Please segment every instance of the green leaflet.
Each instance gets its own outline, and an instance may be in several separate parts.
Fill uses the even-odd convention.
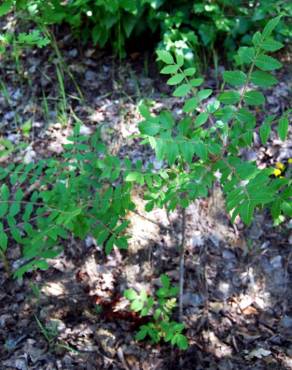
[[[14,200],[13,204],[12,202],[9,211],[9,216],[11,217],[15,217],[20,211],[21,207],[21,203],[20,203],[22,199],[24,194],[22,190],[19,188],[16,192],[14,199]]]
[[[16,270],[14,274],[14,277],[19,279],[23,277],[23,276],[26,272],[30,272],[38,269],[45,270],[47,270],[49,267],[48,263],[44,260],[34,260],[30,262],[29,262]]]
[[[251,82],[258,86],[259,86],[263,88],[268,88],[272,86],[278,82],[276,78],[272,75],[269,73],[261,71],[253,71],[251,75]]]
[[[175,164],[174,163],[177,158],[179,154],[179,149],[178,144],[174,141],[169,141],[165,150],[165,156],[168,161],[169,165]]]
[[[0,248],[2,252],[5,252],[7,248],[8,244],[8,239],[7,235],[4,230],[3,224],[1,222],[0,225]]]
[[[143,102],[144,101],[140,102],[138,106],[140,114],[145,118],[147,119],[147,118],[151,117],[151,115],[148,108]]]
[[[24,222],[29,222],[31,215],[33,211],[34,206],[33,203],[29,203],[25,205],[25,210],[23,215],[22,218]]]
[[[238,51],[238,60],[240,63],[241,64],[250,64],[254,61],[255,55],[255,49],[252,47],[241,47]]]
[[[196,155],[200,158],[204,160],[207,160],[208,154],[207,148],[205,144],[203,142],[199,141],[194,143],[194,150]]]
[[[265,50],[265,51],[274,52],[282,48],[283,48],[283,44],[271,38],[269,38],[265,40],[261,43],[261,48]]]
[[[5,15],[11,11],[14,1],[12,0],[4,0],[4,1],[0,7],[0,17],[4,16]]]
[[[195,78],[197,79],[192,79],[190,80],[190,84],[192,87],[196,87],[200,86],[203,82],[204,81],[203,78]]]
[[[183,97],[187,95],[191,90],[191,86],[188,84],[183,84],[181,85],[175,89],[174,93],[173,91],[173,96],[178,97]]]
[[[177,72],[179,68],[179,66],[177,65],[168,65],[164,67],[160,72],[162,74],[173,74]]]
[[[190,142],[186,141],[185,143],[181,143],[179,147],[181,153],[183,158],[186,162],[190,164],[194,155],[195,151],[195,149],[194,145]]]
[[[97,245],[101,246],[109,236],[110,235],[110,231],[106,229],[103,230],[102,230],[97,234],[96,235],[96,231],[94,235],[97,239]]]
[[[162,128],[167,130],[173,128],[175,124],[174,118],[173,118],[172,114],[168,111],[162,111],[159,116],[159,121],[161,124],[161,126]]]
[[[282,116],[279,121],[278,126],[278,133],[279,137],[282,141],[286,140],[286,139],[288,132],[289,124],[288,117],[284,116]]]
[[[171,54],[168,52],[164,50],[157,50],[158,60],[160,60],[167,64],[174,64],[174,60]]]
[[[8,186],[5,184],[4,183],[1,187],[1,201],[8,201],[9,199],[10,192]]]
[[[259,131],[261,140],[264,146],[266,144],[269,137],[270,136],[271,128],[270,124],[265,123],[260,127]]]
[[[123,236],[115,239],[115,243],[114,244],[120,249],[124,249],[124,250],[128,248],[128,242],[126,237]]]
[[[243,86],[246,82],[247,77],[246,74],[241,71],[227,71],[223,72],[223,78],[225,82],[233,86]]]
[[[242,123],[245,124],[247,128],[254,128],[256,122],[256,118],[255,117],[249,110],[245,108],[240,108],[236,114],[236,118]]]
[[[207,108],[208,109],[206,109],[208,113],[212,113],[212,114],[216,112],[220,106],[220,101],[215,99],[215,100],[208,103]]]
[[[251,223],[252,218],[254,210],[257,206],[269,203],[273,200],[273,192],[269,191],[264,192],[261,187],[263,185],[260,178],[258,182],[258,177],[256,177],[250,181],[248,185],[238,189],[236,189],[236,192],[232,192],[227,195],[227,209],[232,210],[232,219],[234,220],[237,214],[239,214],[244,222],[248,225]]]
[[[218,97],[218,99],[221,103],[230,105],[235,104],[237,104],[240,100],[240,95],[238,92],[234,91],[228,91],[221,93]]]
[[[0,193],[0,218],[4,217],[6,214],[8,210],[9,206],[8,199],[9,201],[9,196],[10,194],[9,189],[6,184],[4,184],[1,186]]]
[[[199,102],[197,97],[193,97],[186,100],[183,107],[183,111],[186,113],[190,113],[194,111],[198,106]]]
[[[261,92],[257,91],[249,91],[245,93],[243,99],[244,102],[249,105],[261,105],[265,103],[265,98],[263,94]]]
[[[187,338],[183,335],[181,334],[177,334],[172,338],[171,342],[173,345],[177,345],[179,349],[183,350],[187,350],[189,346]]]
[[[142,173],[140,172],[131,172],[125,177],[125,181],[132,182],[136,182],[140,184],[141,185],[145,184],[144,183],[144,178]]]
[[[254,211],[254,207],[253,203],[248,201],[249,202],[244,203],[239,209],[239,213],[243,221],[246,225],[250,225]]]
[[[191,67],[189,68],[188,68],[183,71],[184,75],[188,77],[193,76],[196,72],[196,68],[192,67]]]
[[[168,79],[167,84],[170,85],[176,85],[180,83],[184,80],[185,77],[183,73],[178,73],[180,74],[177,74]]]
[[[204,112],[201,113],[196,117],[195,122],[195,127],[199,127],[206,123],[208,119],[209,115],[208,113]]]
[[[142,134],[153,136],[157,134],[160,130],[161,128],[158,118],[156,119],[154,121],[154,119],[141,122],[139,125],[139,129]]]
[[[253,35],[252,40],[252,42],[255,47],[260,48],[262,41],[263,43],[263,38],[262,34],[258,31]]]
[[[255,61],[255,65],[260,69],[264,71],[270,71],[278,69],[282,67],[282,65],[279,61],[274,58],[264,54],[262,54],[258,56]]]
[[[176,53],[175,58],[176,58],[176,62],[179,67],[182,67],[184,63],[184,56],[182,54],[178,53]]]
[[[197,95],[197,96],[199,100],[200,101],[201,101],[208,98],[212,93],[213,91],[210,89],[202,89],[204,90],[200,90]]]
[[[289,201],[286,201],[282,202],[281,207],[281,209],[285,215],[286,214],[289,217],[291,218],[292,216],[292,211],[291,198],[291,196]]]
[[[268,21],[266,25],[263,30],[262,34],[264,38],[265,38],[269,37],[274,29],[275,29],[279,22],[281,18],[281,16],[278,16]]]

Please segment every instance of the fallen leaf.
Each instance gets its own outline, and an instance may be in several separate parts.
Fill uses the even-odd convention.
[[[256,358],[261,359],[261,358],[269,356],[271,353],[272,352],[263,348],[257,348],[249,353],[246,357],[248,359]]]
[[[254,315],[258,314],[258,310],[252,306],[250,306],[246,308],[242,311],[244,315]]]

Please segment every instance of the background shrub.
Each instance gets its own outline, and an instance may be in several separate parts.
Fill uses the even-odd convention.
[[[253,32],[264,25],[265,20],[281,13],[284,16],[275,31],[276,40],[283,41],[291,37],[292,33],[288,21],[292,14],[292,3],[280,0],[275,1],[269,0],[254,1],[234,0],[211,0],[207,1],[175,0],[70,0],[62,2],[58,0],[6,0],[0,7],[0,16],[5,14],[14,9],[25,14],[29,18],[40,25],[69,24],[74,34],[84,42],[92,41],[94,45],[101,47],[110,46],[121,57],[126,55],[127,39],[137,40],[139,36],[144,35],[143,41],[153,38],[153,44],[160,42],[160,46],[169,50],[180,50],[188,59],[205,59],[207,63],[209,58],[214,56],[214,51],[219,48],[222,55],[222,45],[228,60],[232,59],[234,51],[240,45],[250,45]]]

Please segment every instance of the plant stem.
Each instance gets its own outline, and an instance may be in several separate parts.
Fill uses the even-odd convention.
[[[180,249],[179,273],[179,321],[182,322],[183,314],[183,298],[184,278],[184,260],[185,244],[186,224],[186,210],[184,207],[182,210],[182,235]]]
[[[7,258],[4,252],[0,249],[0,259],[2,260],[4,269],[5,271],[8,275],[9,276],[11,276],[11,273],[9,263]]]

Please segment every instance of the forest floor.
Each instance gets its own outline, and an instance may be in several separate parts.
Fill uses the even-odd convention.
[[[132,194],[138,212],[129,214],[131,238],[128,251],[115,250],[108,258],[90,235],[85,241],[71,239],[67,241],[62,254],[50,262],[51,268],[45,272],[33,272],[20,281],[9,279],[0,263],[0,369],[40,370],[101,369],[151,370],[192,369],[200,370],[213,369],[292,369],[292,223],[287,221],[275,229],[268,213],[257,214],[251,226],[247,228],[239,222],[233,227],[226,213],[220,188],[215,186],[209,198],[195,202],[186,211],[186,239],[184,321],[190,346],[185,352],[163,344],[155,345],[134,340],[137,324],[121,294],[129,287],[139,290],[144,287],[151,294],[159,286],[159,276],[163,273],[169,275],[174,283],[178,283],[178,241],[181,235],[181,215],[179,210],[168,215],[158,208],[146,214],[140,189]],[[130,137],[136,131],[140,118],[136,104],[142,99],[154,100],[154,112],[169,107],[178,117],[181,113],[181,101],[170,97],[170,91],[157,72],[154,63],[147,63],[147,56],[136,53],[121,62],[94,49],[81,50],[78,46],[72,48],[72,40],[66,37],[59,45],[64,61],[60,61],[50,49],[28,51],[21,57],[18,72],[11,60],[1,60],[0,133],[16,146],[23,141],[29,145],[17,156],[0,158],[0,165],[5,166],[10,161],[29,161],[60,154],[77,117],[81,122],[83,135],[90,135],[98,127],[112,152],[122,157],[128,156],[133,161],[153,162],[156,169],[165,165],[155,160],[153,152]],[[292,140],[282,143],[273,134],[266,147],[262,147],[257,137],[255,147],[244,153],[245,158],[257,161],[259,166],[272,166],[278,161],[286,162],[292,155]],[[280,114],[289,105],[292,77],[287,66],[279,74],[280,85],[267,92],[266,110],[271,114]],[[8,259],[15,266],[22,256],[19,247],[11,246],[8,251]],[[209,69],[205,85],[216,89],[214,71]],[[57,67],[64,75],[64,79],[57,78]],[[26,123],[27,131],[22,128]]]

